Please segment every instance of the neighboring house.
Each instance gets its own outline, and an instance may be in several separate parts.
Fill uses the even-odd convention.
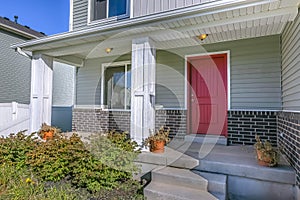
[[[18,24],[17,21],[11,21],[7,18],[0,17],[0,93],[0,135],[12,132],[28,129],[29,125],[29,113],[30,93],[31,67],[31,62],[30,58],[20,55],[15,49],[9,48],[13,44],[23,42],[45,36],[44,34],[33,30],[28,27]]]
[[[182,137],[200,135],[220,135],[228,140],[229,144],[252,145],[255,141],[255,134],[258,133],[282,149],[297,172],[297,185],[300,185],[299,141],[300,125],[300,88],[299,79],[300,75],[299,26],[300,19],[299,10],[299,0],[217,0],[213,1],[195,0],[71,0],[71,25],[70,32],[31,41],[12,46],[33,52],[32,67],[33,72],[31,97],[32,109],[31,118],[34,119],[30,125],[32,131],[37,130],[42,122],[50,123],[52,102],[48,99],[52,94],[52,71],[53,59],[76,66],[76,99],[73,111],[73,130],[97,132],[112,128],[130,132],[132,138],[141,144],[151,131],[163,124],[172,128],[172,136]],[[208,34],[206,40],[202,34]]]
[[[31,60],[29,54],[20,55],[17,50],[10,48],[12,44],[23,42],[34,39],[45,37],[45,34],[36,31],[29,28],[29,27],[18,24],[16,20],[12,21],[7,18],[0,17],[0,76],[1,80],[0,85],[0,135],[6,135],[12,132],[16,132],[22,130],[29,129],[29,111],[31,84]],[[66,125],[71,119],[71,114],[70,110],[73,105],[73,96],[74,68],[57,62],[54,65],[54,78],[55,82],[53,98],[53,109],[54,115],[53,122],[61,127],[71,130],[71,125],[69,125],[69,129]],[[64,121],[55,117],[55,113],[60,113],[64,111]],[[65,112],[69,109],[69,113]]]

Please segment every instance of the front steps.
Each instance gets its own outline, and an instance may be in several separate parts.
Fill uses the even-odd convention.
[[[206,135],[192,134],[188,134],[190,135],[186,135],[184,139],[187,142],[191,142],[205,144],[214,144],[223,145],[227,146],[228,142],[227,143],[227,138],[223,136],[217,135]]]
[[[193,187],[178,184],[183,178],[171,179],[165,177],[174,174],[177,176],[177,171],[170,173],[158,172],[157,168],[165,167],[178,169],[179,168],[187,170],[197,176],[199,175],[208,181],[207,189],[209,193],[213,195],[220,200],[237,200],[241,199],[246,200],[266,199],[279,200],[283,199],[290,200],[294,200],[299,199],[299,190],[297,185],[295,185],[296,179],[295,171],[282,157],[278,166],[273,168],[258,166],[253,146],[231,146],[204,144],[184,142],[182,145],[179,140],[170,144],[165,148],[166,152],[162,154],[155,154],[148,152],[143,152],[136,161],[142,168],[142,172],[139,177],[151,181],[151,175],[154,177],[151,182],[145,189],[145,194],[150,196],[149,200],[164,199],[191,199],[192,194],[186,197],[180,196],[181,191],[196,191]],[[156,181],[156,175],[163,175],[163,180]],[[183,184],[188,182],[183,181]]]
[[[207,191],[208,185],[208,181],[202,177],[194,173],[187,169],[180,169],[172,167],[160,167],[152,171],[152,180],[149,185],[148,184],[144,190],[144,194],[147,200],[216,200],[218,199]]]

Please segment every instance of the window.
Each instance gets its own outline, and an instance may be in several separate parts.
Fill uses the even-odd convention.
[[[117,64],[119,65],[109,66],[104,68],[104,77],[103,79],[104,81],[102,89],[103,89],[103,103],[105,106],[106,104],[109,109],[123,109],[127,110],[130,109],[131,99],[131,65],[129,64]]]
[[[105,19],[106,18],[114,17],[116,16],[120,18],[124,18],[129,16],[129,1],[131,0],[94,0],[94,13],[93,20]]]

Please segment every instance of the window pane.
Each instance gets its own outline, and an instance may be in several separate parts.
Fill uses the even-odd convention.
[[[127,0],[109,0],[109,17],[122,15],[125,14],[126,14],[127,6]]]
[[[101,19],[102,19],[106,18],[107,2],[107,0],[95,0],[94,3],[95,1],[94,10],[94,20]]]
[[[125,107],[125,93],[126,89],[125,82],[125,68],[126,67],[123,66],[119,67],[111,67],[106,69],[105,72],[105,101],[104,103],[108,105],[108,108],[113,109],[124,109]]]

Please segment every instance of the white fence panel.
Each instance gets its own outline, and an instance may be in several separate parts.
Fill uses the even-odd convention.
[[[10,134],[11,133],[16,133],[23,130],[28,130],[29,128],[29,105],[23,104],[19,104],[15,102],[11,102],[13,103],[4,103],[0,104],[0,136],[6,136]]]

